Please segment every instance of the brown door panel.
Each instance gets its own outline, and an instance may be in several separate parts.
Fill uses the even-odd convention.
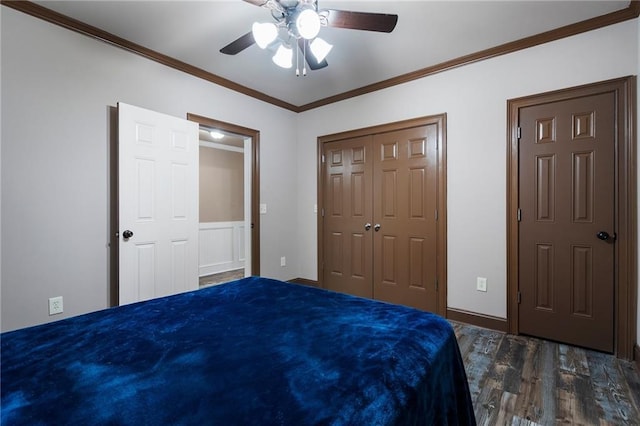
[[[519,310],[520,332],[609,352],[613,352],[614,266],[614,240],[604,241],[596,237],[601,230],[614,236],[615,150],[615,99],[613,93],[608,93],[528,107],[520,109],[520,207],[522,211],[519,248],[520,257],[519,280],[521,303]]]
[[[325,208],[325,230],[324,235],[325,259],[324,282],[327,289],[370,298],[374,296],[371,285],[372,275],[372,229],[367,230],[366,226],[372,219],[372,190],[371,185],[372,163],[370,159],[371,153],[371,137],[367,136],[346,141],[327,143],[324,148],[325,162],[324,202]]]
[[[374,167],[374,221],[381,226],[374,233],[374,271],[373,275],[374,297],[380,300],[411,306],[437,313],[437,293],[435,288],[437,243],[436,238],[437,174],[437,125],[431,125],[375,135],[373,139]]]

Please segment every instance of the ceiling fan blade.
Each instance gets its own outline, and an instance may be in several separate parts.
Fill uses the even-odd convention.
[[[220,50],[221,53],[231,55],[235,55],[249,47],[255,43],[255,40],[252,32],[249,32],[227,45]]]
[[[316,70],[321,69],[329,65],[328,64],[325,58],[322,62],[318,62],[317,60],[311,51],[309,45],[309,41],[301,38],[302,39],[298,39],[298,45],[301,52],[303,52],[305,59],[311,70]]]
[[[327,25],[330,27],[350,29],[373,31],[391,33],[395,27],[398,19],[398,15],[377,13],[359,12],[328,9]]]
[[[244,1],[251,4],[258,6],[262,6],[267,3],[267,0],[242,0]]]

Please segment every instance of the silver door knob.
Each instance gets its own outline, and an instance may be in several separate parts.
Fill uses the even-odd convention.
[[[380,230],[381,226],[380,224],[376,224],[374,227],[374,229],[377,233]]]
[[[366,231],[370,230],[372,225],[370,223],[366,223],[365,226],[364,225]]]

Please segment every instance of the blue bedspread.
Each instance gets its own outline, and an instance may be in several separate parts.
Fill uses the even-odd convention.
[[[410,424],[457,425],[475,424],[466,377],[453,329],[443,318],[420,311],[274,280],[252,277],[215,287],[106,310],[1,334],[1,425],[73,424],[82,425],[112,424],[145,425],[297,425],[320,424],[368,425]]]

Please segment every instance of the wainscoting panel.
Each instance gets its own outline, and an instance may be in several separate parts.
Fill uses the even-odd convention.
[[[245,226],[243,221],[237,221],[235,222],[214,222],[200,223],[199,238],[199,276],[204,276],[227,271],[244,268],[245,266]]]

